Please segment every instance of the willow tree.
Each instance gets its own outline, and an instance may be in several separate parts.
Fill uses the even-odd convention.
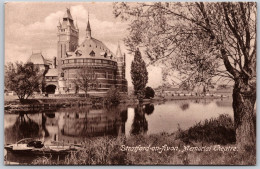
[[[201,2],[177,3],[162,2],[154,3],[126,3],[123,2],[114,4],[114,13],[116,17],[120,17],[129,22],[129,34],[125,39],[125,43],[132,52],[137,46],[142,50],[146,58],[149,58],[151,64],[158,64],[163,65],[165,74],[169,76],[175,71],[179,73],[182,81],[191,86],[200,84],[207,85],[213,80],[223,79],[224,80],[229,79],[234,82],[233,95],[233,105],[237,144],[242,148],[246,145],[255,145],[255,131],[253,123],[253,117],[254,107],[256,100],[256,2],[239,2],[205,3]]]

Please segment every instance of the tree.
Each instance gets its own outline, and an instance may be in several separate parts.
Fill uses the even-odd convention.
[[[77,71],[77,75],[75,79],[73,81],[76,90],[80,89],[84,91],[85,93],[85,97],[87,97],[87,93],[90,87],[91,88],[96,88],[98,84],[97,83],[97,77],[96,77],[94,69],[90,67],[84,66],[86,67],[83,67]]]
[[[254,107],[256,100],[256,2],[233,2],[211,3],[196,2],[182,3],[171,3],[167,2],[149,3],[114,3],[114,12],[115,16],[130,21],[129,30],[129,36],[126,37],[125,42],[131,52],[138,46],[143,49],[146,57],[150,59],[150,64],[162,64],[167,69],[166,73],[170,76],[172,71],[178,71],[182,81],[186,81],[191,85],[206,84],[213,79],[230,80],[234,82],[233,95],[233,103],[234,117],[236,132],[236,141],[239,147],[242,148],[247,145],[255,145],[255,131],[253,125],[253,117]]]
[[[155,93],[153,89],[151,87],[147,86],[145,89],[145,98],[149,98],[147,99],[151,98],[154,98]]]
[[[107,93],[106,100],[105,99],[106,104],[110,104],[115,105],[119,103],[120,102],[120,98],[121,98],[119,90],[114,86],[112,86],[108,91]]]
[[[134,86],[134,94],[136,95],[139,100],[141,100],[144,98],[145,94],[145,87],[148,81],[148,74],[144,60],[142,58],[141,53],[138,48],[135,52],[134,59],[132,62],[131,67],[131,74],[132,82]]]
[[[33,94],[33,92],[38,92],[40,91],[43,77],[43,75],[39,70],[37,66],[30,62],[25,64],[16,62],[15,64],[13,63],[8,63],[5,67],[5,88],[9,90],[14,91],[17,95],[20,101],[22,102]]]

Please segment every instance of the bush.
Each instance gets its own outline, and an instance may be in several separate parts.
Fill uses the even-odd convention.
[[[155,93],[153,89],[152,88],[148,86],[148,87],[145,88],[145,98],[149,99],[150,98],[154,98]]]
[[[208,120],[207,119],[202,123],[200,122],[191,127],[187,130],[182,132],[183,133],[179,133],[179,138],[185,142],[188,143],[193,141],[198,142],[209,143],[226,145],[227,144],[231,144],[235,142],[236,141],[235,136],[235,130],[232,118],[228,115],[226,114],[222,114],[216,118],[212,118]]]
[[[105,99],[105,104],[110,104],[114,105],[119,104],[120,100],[120,94],[118,89],[114,86],[113,86],[108,90],[107,95]]]

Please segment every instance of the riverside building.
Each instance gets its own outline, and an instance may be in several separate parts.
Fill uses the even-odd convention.
[[[94,38],[91,33],[92,32],[89,20],[88,18],[87,25],[85,32],[85,38],[83,42],[79,45],[79,30],[77,25],[74,21],[70,12],[70,9],[67,9],[63,17],[62,22],[58,21],[57,31],[57,35],[58,39],[57,44],[57,57],[54,58],[52,66],[47,67],[47,70],[45,74],[45,92],[49,94],[63,94],[86,93],[76,86],[74,82],[76,78],[81,78],[77,76],[82,68],[86,67],[91,69],[97,81],[89,86],[88,94],[99,95],[103,95],[113,86],[117,87],[120,91],[120,92],[127,93],[127,81],[125,78],[125,69],[126,65],[125,60],[125,54],[122,54],[119,43],[118,48],[115,54],[109,49],[106,46],[103,42]],[[35,54],[30,57],[34,57],[34,61],[37,55],[41,61],[43,57],[41,54],[35,55]],[[42,63],[46,63],[43,60]],[[28,60],[32,60],[31,58]]]

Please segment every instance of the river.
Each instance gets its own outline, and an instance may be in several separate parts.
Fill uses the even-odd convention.
[[[92,106],[84,107],[63,108],[53,112],[47,112],[43,111],[35,114],[5,114],[4,118],[5,144],[9,144],[14,143],[23,138],[36,138],[48,143],[55,140],[65,143],[72,143],[79,144],[89,138],[108,135],[116,137],[122,135],[129,137],[134,134],[155,134],[164,132],[169,133],[176,131],[179,127],[182,129],[187,129],[196,123],[212,118],[217,117],[221,114],[228,114],[233,117],[232,101],[228,99],[216,99],[214,100],[179,100],[145,104],[141,104],[134,106],[130,106],[120,105],[116,107],[105,108]],[[19,161],[18,159],[14,161]]]

